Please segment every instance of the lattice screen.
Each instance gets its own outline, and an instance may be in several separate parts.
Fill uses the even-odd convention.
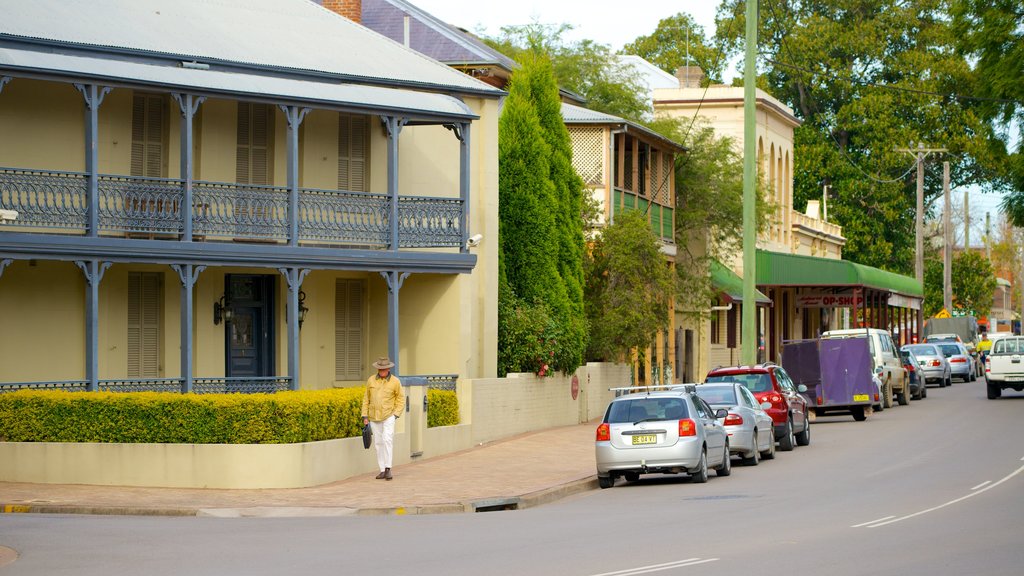
[[[573,158],[572,163],[577,172],[588,186],[603,185],[604,165],[604,130],[599,128],[568,126],[572,147]]]

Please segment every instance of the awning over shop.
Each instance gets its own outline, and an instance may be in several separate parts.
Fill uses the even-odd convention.
[[[716,260],[712,260],[710,266],[711,279],[713,287],[721,293],[728,301],[735,302],[742,302],[743,296],[743,281],[741,277],[736,274],[730,269]],[[771,305],[771,300],[761,292],[755,290],[755,300],[757,305]]]
[[[809,286],[860,287],[889,292],[918,299],[923,298],[923,287],[913,278],[880,269],[843,260],[780,253],[757,249],[756,260],[757,286]]]

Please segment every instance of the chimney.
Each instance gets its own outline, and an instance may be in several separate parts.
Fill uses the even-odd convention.
[[[357,23],[361,23],[362,0],[322,0],[321,3],[323,7],[348,18]]]
[[[703,71],[699,66],[684,66],[677,69],[676,76],[679,81],[680,88],[699,88],[703,79],[705,78]]]

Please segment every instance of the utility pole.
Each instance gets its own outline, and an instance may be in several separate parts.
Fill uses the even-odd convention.
[[[946,311],[950,312],[952,308],[951,275],[952,254],[953,248],[951,239],[952,235],[951,224],[951,207],[949,169],[949,161],[944,161],[943,166],[944,215],[943,270],[943,306]]]
[[[744,148],[743,181],[743,264],[742,349],[742,363],[746,365],[754,365],[757,361],[758,338],[756,332],[756,317],[757,307],[755,301],[756,263],[756,226],[755,217],[756,195],[756,59],[758,12],[758,0],[746,0],[746,38],[744,76]]]
[[[986,259],[991,262],[991,229],[990,212],[986,212],[985,223],[985,230],[984,241],[986,253]]]
[[[919,142],[917,148],[897,149],[896,151],[906,152],[915,156],[917,167],[916,221],[915,264],[915,278],[918,284],[923,288],[924,271],[923,256],[923,228],[924,194],[923,188],[924,174],[923,164],[924,160],[929,153],[947,152],[945,148],[925,148],[923,143]],[[917,310],[916,328],[919,335],[924,325],[923,306]]]
[[[964,194],[964,225],[965,229],[964,250],[966,252],[970,250],[970,224],[969,201],[969,189],[965,189]]]

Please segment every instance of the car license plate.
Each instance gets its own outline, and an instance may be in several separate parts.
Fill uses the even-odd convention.
[[[856,402],[865,402],[870,401],[870,399],[869,395],[864,394],[860,394],[858,395],[854,395],[853,397],[853,401]]]
[[[632,444],[635,445],[656,444],[657,439],[656,435],[633,435],[632,438]]]
[[[1008,376],[1004,379],[1007,381],[1014,382],[1020,381],[1024,381],[1024,376]]]

